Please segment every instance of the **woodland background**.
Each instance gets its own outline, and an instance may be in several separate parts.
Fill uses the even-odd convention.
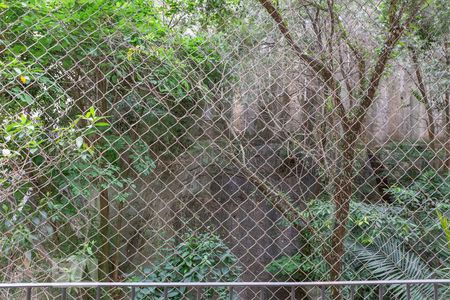
[[[322,1],[150,0],[109,1],[103,0],[0,1],[0,282],[95,281],[300,281],[450,278],[450,178],[449,5],[443,0]],[[244,287],[231,297],[238,299],[286,299],[287,291],[280,289],[260,291]],[[434,287],[419,286],[412,289],[413,299],[429,299]],[[160,299],[161,289],[139,288],[138,299]],[[377,299],[377,288],[359,287],[356,299]],[[406,299],[405,287],[393,286],[387,292],[386,299]],[[297,289],[298,299],[319,299],[315,289]],[[70,290],[71,298],[93,299],[92,290]],[[169,299],[192,297],[190,291],[181,289],[170,289]],[[22,299],[20,291],[0,290],[1,299]],[[225,289],[207,290],[210,299],[230,297]],[[35,292],[36,299],[50,299],[58,296],[49,290]],[[329,289],[334,299],[346,299],[348,290]],[[107,296],[117,300],[127,296],[124,290],[112,289]],[[441,295],[449,293],[448,287],[442,286]]]

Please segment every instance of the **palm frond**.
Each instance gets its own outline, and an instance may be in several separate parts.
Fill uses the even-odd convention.
[[[367,269],[376,279],[383,280],[398,280],[421,279],[428,279],[433,278],[434,274],[422,260],[415,254],[406,250],[404,246],[401,242],[395,239],[379,238],[375,238],[371,246],[364,246],[358,243],[353,243],[351,250],[357,261],[361,264],[360,267]],[[434,291],[433,286],[429,285],[417,285],[411,286],[411,295],[412,299],[432,299]],[[406,288],[404,285],[391,285],[388,289],[396,299],[407,299]]]

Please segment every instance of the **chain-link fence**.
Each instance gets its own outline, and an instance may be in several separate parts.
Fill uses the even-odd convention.
[[[108,288],[121,288],[121,292],[128,299],[134,300],[138,298],[137,293],[145,289],[150,289],[159,290],[160,296],[156,298],[166,300],[172,298],[169,296],[175,289],[183,289],[185,294],[193,296],[184,298],[189,299],[203,299],[205,294],[210,299],[214,289],[225,290],[228,295],[227,299],[235,299],[238,291],[244,288],[252,287],[255,291],[253,298],[258,299],[264,299],[264,292],[274,289],[284,288],[285,299],[293,300],[298,299],[298,289],[316,290],[312,298],[323,299],[327,299],[327,290],[333,287],[338,287],[345,290],[349,300],[354,300],[358,298],[356,291],[359,287],[376,287],[378,296],[378,299],[385,299],[386,293],[392,286],[400,286],[405,289],[405,299],[409,300],[413,299],[418,295],[411,292],[413,288],[420,288],[420,286],[429,286],[433,289],[432,298],[436,300],[440,299],[439,285],[450,285],[450,279],[423,279],[421,280],[381,280],[359,281],[326,281],[314,282],[309,281],[301,282],[185,282],[76,282],[68,282],[60,283],[56,282],[46,283],[0,283],[0,288],[7,289],[23,289],[27,300],[32,299],[33,289],[52,289],[59,292],[62,300],[68,299],[69,292],[68,289],[75,288],[80,288],[91,289],[95,291],[95,300],[101,300],[104,293],[109,294]]]
[[[326,0],[159,0],[21,0],[0,0],[0,283],[47,282],[123,282],[187,283],[192,282],[291,282],[450,279],[450,65],[449,32],[450,9],[445,0]],[[306,284],[259,287],[223,285],[219,287],[202,286],[202,299],[410,299],[449,299],[449,284],[419,284],[353,285],[351,289],[331,285],[324,289]],[[196,295],[188,286],[166,286],[150,285],[132,288],[134,299],[195,299]],[[59,289],[0,289],[0,299],[60,299]],[[64,289],[64,299],[100,299],[95,290],[76,285]],[[114,287],[101,290],[103,299],[129,299],[129,289]]]

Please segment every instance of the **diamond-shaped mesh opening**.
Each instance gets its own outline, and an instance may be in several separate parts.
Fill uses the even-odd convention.
[[[148,0],[110,1],[100,0],[0,1],[0,282],[234,282],[450,279],[450,178],[449,5],[441,0],[326,1]],[[220,287],[208,288],[101,287],[102,298],[111,299],[253,299],[379,299],[381,293],[386,299],[432,299],[433,285],[392,285],[382,288],[378,286],[312,287]],[[73,299],[96,299],[97,288],[66,288],[66,297]],[[61,288],[32,288],[32,299],[60,299]],[[0,289],[0,299],[25,299],[24,289]],[[439,285],[439,296],[450,297],[449,286]]]

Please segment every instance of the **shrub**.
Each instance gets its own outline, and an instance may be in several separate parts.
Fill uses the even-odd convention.
[[[240,272],[240,268],[236,266],[237,259],[231,252],[218,235],[209,232],[197,234],[193,232],[189,232],[181,237],[181,242],[177,243],[172,241],[175,246],[171,249],[166,249],[163,255],[166,259],[155,267],[143,268],[143,275],[133,276],[131,281],[170,282],[228,282],[237,280]],[[137,289],[135,299],[158,299],[163,297],[164,290],[160,288],[148,287]],[[168,299],[183,299],[190,293],[186,287],[180,288],[168,288],[167,293]],[[208,299],[215,295],[222,299],[229,297],[227,288],[208,288],[203,293]]]

